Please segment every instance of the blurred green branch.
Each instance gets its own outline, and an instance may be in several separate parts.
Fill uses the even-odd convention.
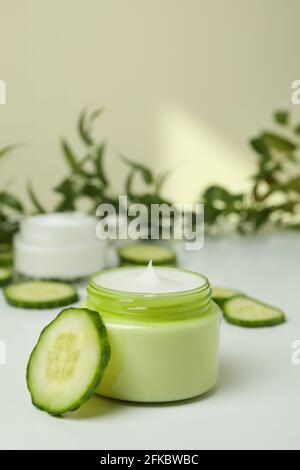
[[[93,126],[97,118],[105,111],[101,108],[91,112],[82,111],[77,122],[77,128],[80,139],[83,145],[83,150],[80,157],[65,138],[61,140],[61,146],[62,154],[68,168],[68,175],[53,189],[59,196],[59,201],[52,210],[56,211],[67,211],[79,209],[82,201],[88,202],[89,212],[94,214],[100,203],[112,203],[118,210],[118,195],[114,190],[105,168],[106,143],[102,141],[98,142],[93,135]],[[164,183],[171,172],[169,171],[161,175],[155,175],[152,170],[139,162],[134,162],[121,154],[120,158],[129,170],[124,178],[124,189],[121,193],[127,195],[129,203],[142,203],[148,206],[154,203],[171,203],[162,197],[161,192]],[[28,184],[28,193],[35,210],[41,213],[46,211],[35,192],[31,184]],[[145,188],[140,191],[136,191],[135,184],[138,179]]]
[[[277,132],[264,130],[248,142],[256,156],[256,169],[250,180],[250,186],[248,190],[237,194],[219,185],[210,186],[200,195],[200,202],[205,203],[205,214],[206,230],[210,232],[222,232],[226,226],[243,234],[256,232],[266,227],[300,228],[300,163],[298,154],[300,133],[300,123],[292,123],[290,114],[283,109],[273,113],[273,119],[278,128]],[[66,211],[79,209],[83,200],[88,202],[90,213],[94,214],[100,203],[112,203],[118,210],[118,195],[115,191],[105,168],[106,142],[95,139],[92,127],[105,110],[101,108],[91,112],[82,111],[77,122],[77,130],[84,149],[80,156],[66,139],[61,139],[61,150],[68,168],[68,175],[53,189],[60,198],[52,211]],[[129,203],[142,203],[148,207],[152,204],[173,204],[162,195],[162,189],[171,171],[158,175],[145,165],[121,155],[120,159],[127,167],[122,194],[127,195]],[[36,212],[47,212],[36,195],[31,184],[28,184],[28,193]],[[9,204],[16,210],[22,210],[11,199]]]
[[[299,149],[300,123],[292,124],[288,111],[279,110],[273,114],[274,123],[281,129],[276,132],[263,131],[250,140],[249,144],[256,154],[256,171],[252,176],[249,190],[242,193],[236,194],[220,186],[211,186],[204,191],[199,199],[205,204],[205,216],[206,226],[209,231],[219,231],[228,226],[235,229],[241,233],[255,232],[265,227],[295,228],[299,226],[300,218],[300,164],[298,151]]]
[[[13,235],[18,229],[18,220],[17,216],[21,214],[24,210],[23,206],[18,197],[11,192],[1,188],[0,193],[0,243],[11,243]],[[0,161],[13,151],[16,148],[20,146],[13,144],[4,147],[0,149]]]

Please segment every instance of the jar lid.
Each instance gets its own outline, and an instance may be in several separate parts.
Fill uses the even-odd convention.
[[[97,221],[96,217],[90,216],[79,212],[75,212],[52,213],[37,215],[24,218],[21,222],[20,231],[20,235],[23,241],[44,245],[52,244],[57,242],[61,243],[65,242],[69,244],[72,244],[85,241],[87,242],[96,240],[96,229]]]

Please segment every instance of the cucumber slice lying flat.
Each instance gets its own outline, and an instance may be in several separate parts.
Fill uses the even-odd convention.
[[[7,243],[0,243],[0,266],[3,267],[12,266],[13,262],[13,254],[12,245]]]
[[[9,283],[12,277],[12,270],[13,269],[9,268],[0,267],[0,286],[3,286]]]
[[[224,301],[235,296],[245,295],[243,293],[237,290],[227,288],[219,287],[212,287],[212,297],[215,302],[220,306],[222,307]]]
[[[25,281],[12,284],[4,288],[4,294],[8,303],[14,306],[22,308],[41,309],[63,306],[74,302],[78,300],[78,295],[75,289],[72,285],[60,282],[48,281]]]
[[[0,243],[0,253],[11,251],[12,251],[12,245],[8,243]]]
[[[147,265],[151,259],[154,265],[168,265],[176,263],[176,254],[171,250],[161,245],[157,245],[152,243],[138,243],[136,244],[128,245],[119,248],[118,253],[122,264],[143,265]]]
[[[252,298],[244,296],[238,296],[226,300],[223,304],[223,309],[225,318],[228,322],[245,327],[261,327],[277,325],[285,321],[285,314],[280,310],[271,306],[258,301]]]
[[[0,251],[0,266],[3,267],[12,266],[13,262],[13,253],[10,249],[10,251]]]
[[[28,388],[34,405],[52,415],[60,415],[68,411],[73,411],[79,408],[83,402],[89,399],[99,385],[110,357],[110,348],[107,338],[106,330],[98,312],[83,308],[69,308],[63,310],[42,332],[35,347],[32,352],[29,359],[26,376]]]

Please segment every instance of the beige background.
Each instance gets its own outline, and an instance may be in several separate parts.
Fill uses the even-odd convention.
[[[269,124],[271,110],[277,107],[289,107],[299,114],[299,107],[291,105],[291,81],[299,78],[299,34],[300,0],[0,0],[0,78],[7,83],[7,105],[0,105],[0,146],[13,142],[25,142],[25,146],[1,167],[0,184],[13,184],[19,194],[24,195],[26,180],[32,180],[42,200],[50,206],[55,198],[50,188],[60,180],[66,169],[60,154],[59,137],[66,136],[80,149],[75,130],[75,121],[80,110],[85,106],[94,107],[103,105],[108,109],[97,128],[98,135],[108,139],[110,144],[107,164],[118,188],[124,174],[116,155],[121,151],[132,158],[148,162],[158,171],[179,163],[185,162],[169,181],[166,192],[177,200],[186,202],[197,196],[201,188],[210,183],[221,183],[239,189],[245,185],[254,161],[245,141],[260,128]]]

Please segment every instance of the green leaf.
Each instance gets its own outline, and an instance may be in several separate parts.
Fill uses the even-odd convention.
[[[19,229],[19,225],[18,221],[7,218],[2,216],[1,218],[0,216],[0,243],[12,243],[12,239],[14,235],[18,230]]]
[[[297,176],[291,179],[285,184],[285,188],[288,190],[291,190],[300,193],[300,175]]]
[[[19,212],[23,212],[23,207],[20,201],[13,195],[9,193],[5,192],[0,192],[0,204],[4,205]]]
[[[213,205],[220,205],[217,203],[222,202],[225,207],[232,207],[235,203],[243,200],[243,194],[241,193],[237,194],[233,194],[224,188],[220,186],[214,185],[216,186],[211,186],[207,188],[204,194],[204,202]]]
[[[257,231],[260,229],[268,222],[270,214],[272,214],[273,210],[271,207],[266,207],[262,209],[253,213],[254,215],[253,220],[254,230]]]
[[[214,225],[217,221],[219,217],[224,215],[227,216],[234,213],[239,214],[241,210],[241,206],[244,198],[244,194],[233,194],[228,191],[224,188],[216,185],[208,187],[202,196],[202,203],[204,203],[204,215],[205,223],[210,225]]]
[[[296,208],[298,204],[298,202],[297,201],[289,200],[288,201],[284,203],[274,207],[276,208],[274,209],[281,211],[291,213],[293,214],[294,213]]]
[[[207,204],[206,204],[204,208],[204,218],[205,224],[212,225],[214,225],[216,222],[218,218],[222,213],[222,211],[211,206]]]
[[[289,120],[289,114],[287,111],[283,110],[277,110],[279,111],[275,111],[273,115],[274,120],[277,124],[285,126],[288,124]]]
[[[266,160],[270,160],[272,157],[269,150],[269,146],[263,137],[259,136],[261,137],[257,137],[250,140],[250,145],[255,151],[257,153],[261,156]]]
[[[46,211],[43,206],[40,202],[35,193],[31,184],[32,183],[28,183],[27,186],[27,188],[28,194],[32,203],[39,213],[46,213]]]
[[[75,155],[73,151],[67,142],[68,141],[62,140],[61,145],[65,159],[72,171],[76,174],[78,174],[82,176],[86,176],[86,172],[82,169],[80,162],[77,160]]]
[[[146,184],[152,184],[154,181],[154,177],[152,171],[147,167],[146,166],[139,163],[131,160],[127,157],[123,155],[121,155],[121,159],[135,171],[140,172]]]
[[[78,131],[81,138],[86,145],[90,146],[94,145],[92,144],[94,143],[89,130],[86,123],[87,115],[86,111],[82,111],[80,114],[78,122]]]
[[[135,174],[135,170],[131,170],[128,175],[125,181],[125,191],[127,196],[131,201],[135,199],[136,197],[132,190],[133,181]]]
[[[220,227],[227,219],[234,224],[237,231],[244,234],[259,231],[267,224],[274,227],[278,226],[287,227],[293,225],[297,230],[300,226],[296,221],[292,222],[290,218],[285,219],[285,215],[295,216],[299,214],[300,196],[299,156],[297,151],[300,146],[294,138],[270,131],[264,131],[250,141],[251,147],[259,156],[255,173],[252,177],[252,185],[248,191],[240,195],[236,195],[219,186],[212,186],[203,193],[202,200],[205,204],[205,222],[214,228]],[[290,114],[284,110],[277,110],[273,115],[275,122],[282,126],[288,126],[290,122]],[[292,130],[300,137],[300,122]],[[291,168],[296,175],[291,177]],[[289,165],[289,160],[293,165]],[[281,201],[276,204],[276,200]]]
[[[282,152],[291,152],[295,150],[296,150],[297,146],[295,143],[284,137],[274,133],[265,131],[267,132],[262,133],[264,139],[266,140],[268,144],[276,150]]]
[[[146,206],[150,206],[152,204],[164,204],[171,205],[173,204],[169,201],[165,199],[154,193],[146,193],[140,195],[136,194],[131,198],[131,202],[135,202],[143,204]]]
[[[63,182],[58,185],[55,189],[56,192],[62,194],[63,198],[62,202],[57,206],[56,210],[59,211],[66,211],[71,210],[69,211],[75,210],[75,201],[78,196],[78,193],[76,192],[72,182],[70,179],[64,179]]]
[[[0,158],[3,157],[19,146],[18,144],[12,144],[10,145],[9,145],[0,149]]]
[[[102,197],[102,192],[100,188],[90,183],[86,183],[83,187],[81,191],[81,194],[85,196],[87,196],[93,199],[98,199],[99,201]]]
[[[94,162],[96,174],[97,176],[103,184],[104,188],[108,186],[108,180],[105,174],[103,167],[103,160],[106,147],[106,143],[102,143],[97,147]]]
[[[300,123],[296,125],[294,129],[294,132],[298,135],[300,135]]]
[[[87,146],[91,146],[94,145],[94,141],[91,134],[92,130],[92,127],[95,120],[100,115],[104,112],[104,108],[100,108],[95,110],[88,115],[88,114],[85,110],[81,112],[78,122],[78,131],[80,136],[82,140]]]
[[[93,123],[95,119],[96,119],[102,114],[105,112],[105,108],[103,107],[97,109],[92,112],[91,113],[89,117],[89,124],[91,127]]]

